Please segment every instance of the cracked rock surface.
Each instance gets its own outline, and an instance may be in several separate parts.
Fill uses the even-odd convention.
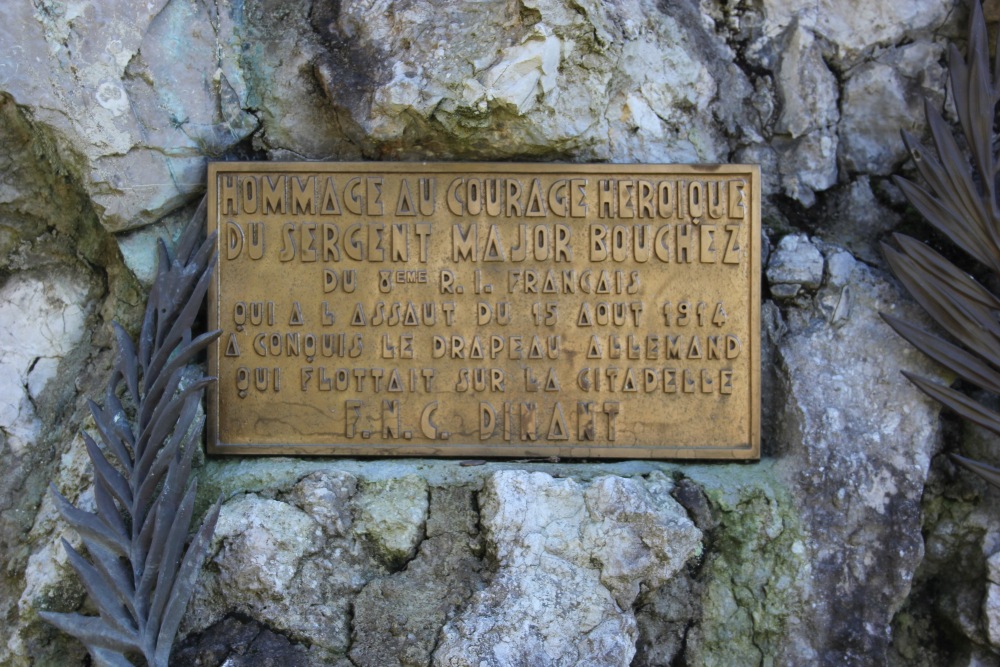
[[[16,453],[38,439],[41,425],[35,402],[57,373],[60,360],[69,354],[80,341],[89,306],[87,284],[72,274],[60,276],[49,274],[43,277],[23,272],[6,282],[0,292],[0,371],[5,380],[0,387],[0,427],[4,433],[7,445]]]
[[[641,588],[655,588],[669,580],[700,547],[701,534],[669,493],[671,484],[668,479],[656,475],[649,486],[617,477],[600,477],[584,487],[571,480],[556,480],[546,474],[508,471],[490,477],[481,498],[484,538],[496,569],[487,587],[476,593],[463,612],[445,626],[432,664],[445,666],[630,665],[638,630],[631,609]]]

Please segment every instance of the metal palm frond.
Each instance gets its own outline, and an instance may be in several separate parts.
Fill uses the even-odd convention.
[[[99,617],[41,611],[42,618],[85,644],[96,665],[131,666],[130,656],[141,655],[149,666],[166,667],[175,635],[201,569],[218,516],[221,499],[212,506],[191,543],[185,548],[194,507],[197,482],[189,482],[193,456],[200,440],[205,420],[198,414],[204,388],[215,379],[207,377],[188,378],[184,368],[221,333],[217,330],[194,337],[191,330],[208,288],[214,264],[214,235],[198,245],[204,210],[204,201],[180,238],[175,256],[160,239],[158,271],[151,291],[137,345],[116,322],[117,363],[108,384],[103,407],[89,402],[103,448],[87,434],[83,435],[94,471],[96,513],[77,509],[52,486],[51,491],[64,518],[79,533],[91,560],[86,559],[64,540],[69,560],[99,612]]]
[[[904,131],[903,139],[926,187],[896,176],[895,181],[910,202],[929,222],[965,252],[1000,276],[1000,227],[998,155],[994,148],[996,107],[1000,97],[1000,48],[991,73],[985,21],[979,2],[974,2],[970,21],[967,62],[952,45],[948,56],[951,86],[960,128],[968,148],[965,152],[938,111],[926,102],[925,111],[933,143],[933,150],[923,147],[915,137]],[[881,315],[896,332],[928,356],[947,367],[964,380],[1000,396],[1000,299],[926,245],[903,235],[894,236],[898,249],[883,244],[884,253],[893,271],[915,299],[959,345],[890,315]],[[922,391],[970,421],[1000,435],[1000,414],[986,407],[961,392],[919,376],[905,373],[906,377]],[[981,476],[995,486],[1000,487],[1000,471],[963,457],[954,457],[959,464]]]

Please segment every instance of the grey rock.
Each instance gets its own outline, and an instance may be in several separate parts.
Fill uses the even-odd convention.
[[[31,106],[39,123],[51,131],[108,228],[118,230],[151,223],[199,192],[206,158],[220,157],[251,137],[255,148],[276,157],[337,158],[381,155],[403,157],[516,155],[652,161],[707,161],[767,143],[772,131],[784,138],[776,144],[789,166],[782,177],[784,191],[805,204],[836,182],[838,149],[851,168],[885,169],[876,134],[907,112],[889,85],[890,113],[879,113],[872,85],[884,68],[922,89],[936,85],[932,45],[925,38],[946,20],[951,4],[946,0],[906,3],[906,7],[771,0],[760,7],[721,8],[704,2],[715,26],[694,6],[637,0],[611,5],[589,2],[572,6],[557,0],[533,0],[519,9],[504,2],[392,7],[387,2],[334,4],[313,9],[267,0],[247,5],[212,5],[190,0],[158,0],[125,21],[126,3],[85,3],[70,10],[52,3],[36,13],[25,5],[11,6],[0,41],[18,59],[4,67],[1,86],[20,104]],[[862,65],[849,81],[848,112],[838,133],[838,86],[828,63],[841,72]],[[767,73],[750,77],[733,63],[735,46]],[[881,53],[874,50],[909,39],[919,41]],[[689,113],[711,107],[713,114]]]
[[[666,622],[641,614],[646,626],[669,636],[682,624],[686,628],[684,658],[691,664],[714,666],[754,664],[817,664],[817,652],[801,634],[801,624],[812,616],[810,605],[813,571],[807,547],[808,535],[800,517],[800,505],[778,467],[766,460],[751,470],[737,467],[685,466],[684,475],[703,490],[715,525],[712,534],[717,536],[689,589],[697,596],[696,608],[688,618],[683,607],[671,601],[672,590],[685,576],[649,596],[652,611],[666,603]],[[650,656],[670,647],[669,641],[645,649],[642,654]]]
[[[345,537],[349,535],[353,525],[351,513],[351,500],[357,491],[357,479],[352,475],[338,471],[320,471],[303,477],[286,496],[287,500],[302,510],[318,523],[324,534],[330,537]]]
[[[227,503],[220,515],[213,541],[221,546],[214,560],[220,567],[219,580],[223,587],[250,595],[282,596],[293,583],[303,557],[314,548],[316,527],[307,514],[288,504],[250,494]]]
[[[802,288],[813,291],[819,287],[823,279],[824,259],[818,248],[804,235],[789,235],[782,238],[777,247],[770,256],[766,274],[773,295],[780,299],[787,299],[796,296]]]
[[[780,165],[783,156],[779,153],[778,145],[762,144],[752,144],[737,150],[733,158],[736,163],[759,164],[761,171],[762,193],[769,197],[783,192],[783,184],[782,171]]]
[[[248,135],[257,123],[241,109],[247,101],[231,44],[218,49],[217,37],[227,18],[217,13],[213,16],[203,3],[161,0],[136,7],[127,2],[85,3],[68,7],[49,2],[39,12],[24,4],[10,5],[0,30],[0,43],[6,52],[20,54],[2,70],[3,89],[20,104],[32,104],[37,121],[50,128],[61,150],[73,155],[72,167],[98,210],[103,224],[113,230],[149,223],[183,203],[201,189],[206,155],[219,155]]]
[[[775,444],[775,427],[778,421],[777,416],[782,408],[783,396],[780,392],[780,386],[777,370],[777,344],[787,331],[787,326],[777,303],[773,300],[765,300],[761,307],[761,336],[762,360],[761,375],[762,447],[764,456],[773,456]]]
[[[418,545],[423,536],[428,509],[428,489],[425,481],[415,476],[408,476],[403,478],[366,483],[362,487],[362,494],[356,506],[356,532],[366,537],[381,560],[391,569],[399,568],[414,556]]]
[[[939,27],[948,17],[954,5],[946,0],[931,0],[904,4],[892,3],[870,3],[863,0],[822,0],[815,2],[808,0],[765,0],[762,7],[764,36],[796,23],[827,40],[831,46],[830,58],[846,66],[853,64],[876,46],[898,44],[907,37],[929,32]]]
[[[825,191],[837,183],[838,171],[836,156],[839,139],[833,127],[814,131],[792,140],[778,136],[772,143],[779,153],[778,168],[784,193],[807,207],[816,203],[816,193]]]
[[[800,508],[806,535],[804,544],[811,566],[809,599],[813,610],[794,627],[779,656],[792,663],[810,646],[818,664],[848,664],[866,660],[885,661],[892,619],[907,597],[924,548],[921,532],[921,498],[932,455],[939,446],[938,405],[923,397],[898,373],[901,368],[934,378],[939,370],[893,333],[877,314],[881,310],[918,323],[924,318],[883,274],[860,263],[851,264],[835,249],[827,248],[827,261],[835,260],[835,279],[847,285],[825,284],[816,296],[819,306],[809,315],[788,318],[789,332],[777,345],[784,398],[778,437],[785,454],[779,462]],[[848,286],[854,298],[848,315],[834,324],[829,309]],[[829,540],[832,534],[851,535],[849,540]],[[855,611],[843,615],[845,605]]]
[[[912,591],[893,626],[894,647],[898,646],[899,656],[891,655],[897,665],[909,660],[921,666],[933,664],[934,657],[948,656],[957,644],[962,655],[959,664],[993,664],[996,660],[996,630],[995,583],[1000,545],[1000,517],[992,488],[981,478],[955,466],[948,456],[940,455],[933,459],[922,502],[925,555],[916,573]],[[978,426],[966,423],[951,433],[960,442],[957,452],[995,466],[1000,454],[1000,441],[996,435]],[[997,398],[984,392],[975,392],[972,397],[992,409],[998,409]],[[944,625],[934,619],[946,619]]]
[[[982,613],[984,618],[986,635],[990,644],[995,647],[1000,646],[1000,586],[991,581],[986,584],[986,594],[983,600],[983,608]]]
[[[481,519],[487,547],[498,567],[487,588],[476,594],[462,613],[444,627],[433,665],[629,665],[634,654],[637,628],[632,608],[641,587],[656,587],[664,583],[700,549],[701,533],[690,521],[681,507],[669,495],[669,481],[654,480],[649,489],[638,481],[602,476],[584,488],[572,480],[556,480],[545,474],[509,471],[494,474],[488,481],[481,500]],[[546,611],[557,604],[560,614]]]
[[[646,161],[708,159],[720,154],[720,135],[709,117],[682,120],[684,109],[708,105],[717,92],[710,44],[701,21],[686,14],[687,9],[634,0],[617,6],[585,1],[574,8],[560,1],[541,0],[524,4],[524,11],[506,2],[454,3],[444,6],[413,4],[387,12],[388,3],[345,3],[339,11],[323,10],[312,20],[320,43],[315,71],[346,131],[363,149],[399,157],[421,158],[432,154],[459,157],[573,155],[575,159],[605,159],[614,154]],[[316,154],[307,136],[268,131],[265,140],[270,150]],[[263,105],[282,115],[294,111],[286,103]],[[285,118],[276,116],[269,126],[287,127]]]
[[[816,201],[816,194],[836,184],[838,175],[837,150],[839,139],[836,129],[839,118],[839,83],[828,67],[822,44],[804,18],[793,15],[787,24],[782,25],[783,35],[781,39],[755,43],[756,58],[761,59],[774,71],[774,92],[769,96],[780,105],[776,121],[770,129],[775,135],[771,145],[781,156],[775,165],[783,192],[808,207]],[[770,58],[758,51],[774,53]]]
[[[198,635],[188,637],[183,644],[175,648],[171,655],[171,665],[178,667],[213,667],[224,664],[230,667],[307,667],[310,663],[303,647],[292,644],[287,638],[277,634],[253,621],[246,621],[230,617],[221,621]]]
[[[782,108],[775,126],[776,133],[787,134],[793,139],[836,125],[838,118],[838,88],[836,79],[824,61],[820,45],[810,31],[802,28],[798,23],[792,23],[783,50],[783,55],[777,72],[776,83]]]
[[[1000,583],[1000,551],[987,558],[986,563],[987,570],[986,575],[988,581],[995,584]]]
[[[107,371],[109,338],[103,317],[115,316],[128,326],[135,321],[133,306],[140,301],[134,285],[116,254],[114,239],[101,228],[84,192],[65,172],[46,129],[33,121],[30,109],[16,105],[9,96],[0,96],[0,141],[3,145],[0,167],[0,292],[5,295],[0,356],[3,360],[0,453],[3,460],[3,482],[0,486],[0,556],[6,565],[0,576],[0,613],[8,620],[0,634],[0,663],[19,665],[31,655],[42,664],[47,660],[75,660],[82,655],[79,645],[47,627],[37,616],[38,605],[68,611],[78,605],[83,593],[81,585],[65,580],[65,561],[50,543],[54,523],[45,520],[45,493],[50,480],[76,497],[90,482],[78,480],[74,451],[83,445],[76,432],[84,427],[88,411],[81,393],[101,393]]]
[[[20,273],[0,288],[0,373],[6,380],[0,384],[0,427],[9,448],[16,454],[37,440],[43,427],[35,408],[35,401],[58,372],[59,362],[79,344],[84,334],[84,324],[92,306],[89,301],[91,287],[77,275],[65,272],[60,275],[35,275]]]
[[[482,585],[481,543],[478,537],[478,518],[471,489],[460,487],[432,489],[426,539],[420,545],[419,552],[403,571],[372,581],[360,593],[355,600],[353,641],[350,654],[352,662],[360,667],[428,666],[441,628]]]
[[[682,571],[666,584],[658,588],[643,600],[636,612],[638,635],[635,658],[631,664],[635,667],[651,667],[671,664],[685,650],[692,621],[702,615],[699,601],[703,599],[704,593],[700,581]]]
[[[199,581],[190,612],[185,618],[184,634],[201,631],[234,613],[249,616],[295,641],[311,645],[310,664],[325,664],[345,654],[350,644],[351,600],[370,578],[384,572],[365,551],[358,539],[337,535],[335,514],[341,501],[351,508],[354,479],[337,473],[304,476],[287,494],[287,502],[246,493],[224,503],[210,553],[211,563]],[[304,503],[300,508],[291,499]]]
[[[315,3],[311,16],[307,5],[276,0],[265,0],[248,6],[239,16],[234,13],[225,33],[227,44],[239,52],[248,89],[248,106],[255,109],[263,129],[253,137],[253,149],[267,153],[270,159],[359,159],[371,146],[355,118],[366,109],[375,81],[382,77],[380,69],[385,60],[380,45],[362,45],[354,31],[341,32],[340,17],[353,11],[368,12],[367,8],[355,8],[355,4]],[[381,14],[375,8],[366,15],[372,20]]]
[[[901,222],[902,217],[896,209],[882,202],[885,185],[878,188],[880,195],[873,190],[871,177],[861,176],[847,186],[833,190],[818,217],[821,222],[815,234],[831,243],[844,247],[859,259],[873,265],[884,266],[884,259],[878,242]]]
[[[900,165],[907,155],[903,142],[892,138],[902,129],[920,136],[924,128],[923,100],[928,97],[939,103],[944,88],[945,72],[940,64],[944,49],[937,43],[921,42],[887,50],[879,55],[877,60],[866,62],[851,71],[844,87],[839,133],[840,158],[845,168],[853,173],[888,174]]]
[[[195,214],[199,201],[194,201],[175,210],[154,223],[138,229],[117,234],[115,238],[124,263],[133,277],[147,289],[153,285],[158,264],[158,240],[162,239],[167,242],[176,242],[185,226]]]

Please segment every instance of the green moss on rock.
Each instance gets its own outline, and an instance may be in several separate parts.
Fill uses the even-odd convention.
[[[801,608],[810,569],[801,522],[791,495],[774,473],[772,463],[763,462],[755,466],[697,467],[685,468],[683,474],[701,486],[710,504],[717,525],[709,537],[708,555],[699,576],[704,583],[701,618],[689,639],[686,657],[689,664],[712,666],[771,664],[785,642],[787,626],[794,621]]]
[[[377,558],[390,570],[398,569],[415,556],[417,547],[423,538],[428,511],[428,489],[426,481],[416,476],[406,476],[402,478],[364,482],[359,485],[360,493],[355,506],[356,533],[364,537],[375,553]]]

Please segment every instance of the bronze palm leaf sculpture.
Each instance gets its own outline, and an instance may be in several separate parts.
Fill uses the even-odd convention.
[[[100,615],[41,612],[42,618],[85,644],[96,666],[127,667],[140,655],[150,667],[167,667],[172,645],[206,555],[219,512],[221,499],[212,506],[190,544],[185,548],[194,508],[196,482],[189,483],[193,456],[200,443],[205,418],[198,415],[204,388],[215,379],[191,372],[187,365],[219,335],[218,330],[193,337],[192,329],[212,277],[215,235],[198,244],[204,213],[204,203],[183,233],[175,255],[160,239],[158,272],[150,294],[137,346],[120,325],[114,324],[118,360],[108,384],[103,407],[89,403],[103,447],[88,435],[83,435],[94,472],[95,513],[76,508],[52,486],[51,491],[64,518],[80,534],[90,561],[63,540],[68,559]]]
[[[895,181],[911,204],[934,226],[966,253],[1000,277],[1000,223],[997,138],[995,130],[996,107],[1000,97],[1000,49],[991,74],[986,26],[979,1],[973,3],[969,32],[967,62],[952,44],[949,54],[949,71],[956,112],[966,148],[962,148],[943,117],[930,103],[925,103],[925,112],[933,142],[932,152],[908,132],[901,134],[926,187],[896,176]],[[881,314],[888,324],[906,340],[971,384],[1000,396],[1000,298],[928,246],[902,234],[893,235],[899,249],[883,244],[884,253],[892,269],[913,297],[956,342],[950,341],[890,315]],[[903,374],[922,391],[970,421],[1000,435],[1000,415],[960,391],[907,372]],[[1000,469],[954,454],[955,460],[1000,488]]]

